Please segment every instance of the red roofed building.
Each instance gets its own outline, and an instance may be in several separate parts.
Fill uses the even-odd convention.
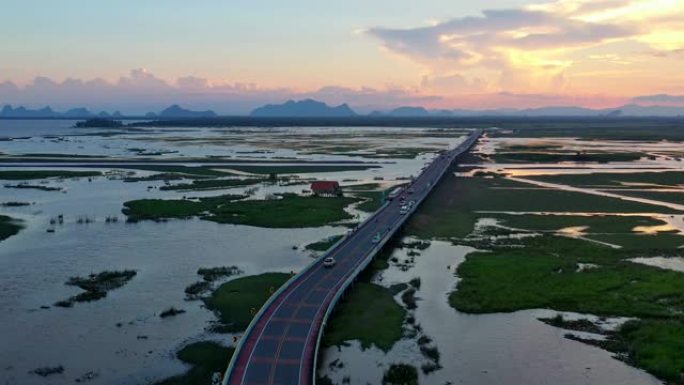
[[[342,191],[340,187],[338,182],[334,181],[316,181],[311,184],[311,190],[314,195],[328,197],[336,197],[342,195]]]

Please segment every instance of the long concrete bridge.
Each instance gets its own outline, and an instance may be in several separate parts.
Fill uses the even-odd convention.
[[[476,130],[457,147],[435,158],[401,193],[408,201],[413,200],[417,203],[402,214],[399,199],[388,201],[375,213],[350,234],[341,240],[322,256],[291,279],[272,295],[256,315],[238,343],[223,380],[223,385],[314,385],[316,376],[316,362],[318,350],[327,319],[343,293],[383,246],[400,228],[446,173],[458,157],[471,149],[482,134],[482,130]],[[337,261],[334,267],[325,267],[323,262],[326,257],[332,257]]]

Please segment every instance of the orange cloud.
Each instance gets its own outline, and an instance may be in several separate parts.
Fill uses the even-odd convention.
[[[616,95],[648,93],[657,91],[682,92],[681,81],[672,82],[670,77],[681,77],[676,56],[684,47],[684,0],[556,0],[515,9],[485,10],[481,16],[457,18],[419,28],[370,28],[365,33],[379,40],[384,48],[421,64],[430,78],[447,78],[455,76],[462,80],[462,86],[455,85],[449,92],[454,95],[472,92],[471,83],[487,84],[487,90],[529,93],[577,93],[594,94],[603,93]],[[624,82],[615,82],[626,66],[630,68],[630,79]],[[611,76],[591,79],[587,74],[593,72],[609,72]]]

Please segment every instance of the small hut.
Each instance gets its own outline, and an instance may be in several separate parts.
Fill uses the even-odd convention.
[[[316,181],[311,184],[311,190],[314,195],[324,197],[338,197],[342,195],[342,191],[338,182],[334,181]]]

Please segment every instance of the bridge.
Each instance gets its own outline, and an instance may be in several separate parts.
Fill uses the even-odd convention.
[[[389,201],[351,233],[338,242],[323,255],[292,278],[272,295],[255,316],[238,343],[223,380],[223,385],[314,385],[316,377],[316,361],[321,338],[328,318],[343,293],[383,246],[400,228],[446,173],[457,158],[471,149],[482,134],[482,130],[476,130],[460,145],[436,158],[400,193],[408,201],[413,200],[417,202],[403,214],[399,198]],[[337,261],[333,267],[325,267],[323,261],[328,257],[332,257]]]

